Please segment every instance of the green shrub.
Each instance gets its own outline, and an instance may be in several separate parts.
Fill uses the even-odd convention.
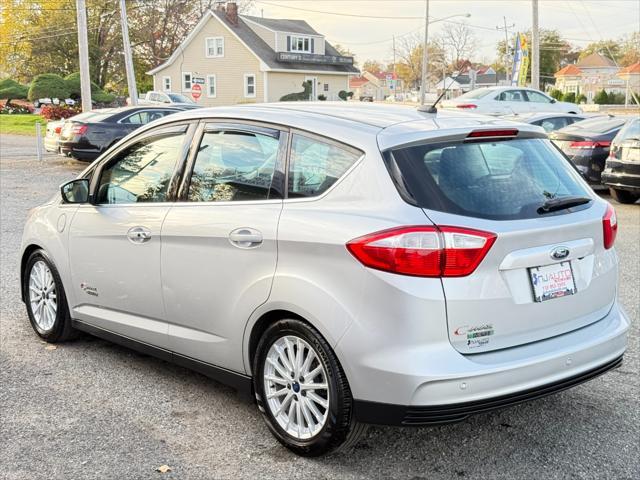
[[[575,103],[576,101],[576,96],[574,92],[568,92],[562,95],[562,101],[566,102]]]
[[[280,98],[280,101],[304,101],[309,100],[311,94],[312,88],[312,84],[310,80],[302,83],[303,88],[303,92],[293,93],[285,95]]]
[[[39,98],[52,98],[65,99],[69,97],[69,89],[64,79],[60,76],[56,74],[42,74],[37,76],[36,76],[32,82],[28,92],[28,99],[32,101],[36,100]]]
[[[562,101],[563,97],[563,94],[561,90],[557,89],[552,89],[549,93],[550,96],[555,99],[559,101]]]
[[[609,102],[609,98],[607,93],[604,89],[598,92],[597,92],[594,98],[594,103],[602,105],[604,104],[608,104]]]
[[[77,100],[81,98],[81,86],[80,73],[76,72],[66,76],[64,80],[69,90],[70,97]],[[95,83],[91,81],[91,96],[92,100],[98,103],[108,104],[114,101],[116,97],[115,96],[104,91]]]
[[[326,95],[322,94],[318,95],[318,100],[321,101],[326,101],[327,99]]]
[[[622,93],[609,93],[608,96],[608,100],[609,104],[624,104],[625,102],[625,95]]]
[[[587,97],[583,94],[578,94],[577,98],[576,96],[576,102],[574,103],[582,104],[586,104],[587,102]]]
[[[348,93],[344,90],[340,90],[342,91],[339,91],[338,96],[340,99],[346,101],[348,97]]]
[[[18,86],[13,86],[0,89],[0,99],[26,99],[28,94],[28,87],[20,85],[16,85]]]
[[[112,94],[103,91],[92,93],[92,100],[98,103],[105,104],[109,104],[113,102],[116,98],[116,96]]]

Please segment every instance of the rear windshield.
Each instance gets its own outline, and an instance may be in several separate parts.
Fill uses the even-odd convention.
[[[616,138],[616,141],[633,140],[640,140],[640,120],[636,119],[635,120],[631,120],[621,129]]]
[[[389,169],[400,190],[409,201],[423,208],[471,217],[503,220],[533,218],[541,216],[538,210],[546,200],[569,196],[588,196],[587,189],[569,162],[545,139],[516,139],[498,142],[454,143],[425,144],[396,149],[386,156]],[[557,213],[567,213],[567,209]]]
[[[595,133],[605,133],[619,127],[625,123],[625,119],[614,117],[615,118],[607,117],[603,118],[599,117],[594,119],[588,119],[574,123],[567,129],[583,130]]]
[[[462,95],[456,98],[459,99],[478,99],[487,96],[490,92],[491,94],[491,90],[484,88],[486,89],[481,89],[473,90]]]

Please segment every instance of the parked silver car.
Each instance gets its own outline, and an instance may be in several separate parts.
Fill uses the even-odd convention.
[[[24,230],[21,261],[22,294],[33,329],[48,342],[66,341],[79,329],[189,367],[253,394],[269,428],[278,440],[298,454],[314,456],[354,443],[366,424],[435,425],[547,395],[584,382],[619,365],[627,343],[628,319],[616,299],[618,261],[613,247],[618,226],[613,208],[593,192],[538,127],[455,112],[430,114],[404,107],[355,103],[304,102],[194,110],[172,115],[138,129],[104,154],[75,179],[61,187],[61,196],[31,211]]]

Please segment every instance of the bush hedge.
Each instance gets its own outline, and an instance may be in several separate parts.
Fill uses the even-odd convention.
[[[574,92],[568,92],[562,95],[562,101],[566,102],[575,103],[576,101],[576,96]]]
[[[0,81],[0,99],[26,99],[27,97],[29,87],[21,84],[14,80],[7,78]]]
[[[69,97],[69,89],[64,79],[60,76],[56,74],[42,74],[35,77],[32,82],[28,92],[28,99],[32,101],[42,98],[52,98],[65,99]]]
[[[69,118],[80,113],[80,108],[75,106],[71,107],[64,105],[46,105],[41,108],[40,114],[44,119],[49,120],[57,120],[65,118]]]
[[[558,101],[562,101],[563,97],[563,94],[561,90],[557,89],[552,89],[549,93],[550,96]]]
[[[80,73],[76,72],[66,76],[64,80],[69,90],[71,98],[78,100],[81,98],[81,86]],[[100,103],[110,103],[114,101],[116,97],[102,90],[98,85],[91,81],[91,96],[93,101]]]

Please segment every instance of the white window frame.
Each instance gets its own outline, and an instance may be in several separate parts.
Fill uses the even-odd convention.
[[[256,97],[257,87],[256,75],[252,73],[245,73],[244,76],[244,98],[254,98]],[[249,87],[248,81],[249,77],[253,77],[253,94],[248,93],[248,85]]]
[[[290,41],[291,51],[305,53],[311,53],[311,37],[307,36],[295,35],[290,36]],[[302,42],[302,48],[298,48],[298,42],[300,39]],[[305,40],[307,43],[307,48],[304,48]]]
[[[182,75],[181,80],[182,78],[182,91],[185,92],[191,92],[191,87],[193,84],[193,77],[192,72],[182,72],[181,75]],[[189,84],[190,84],[189,88],[186,88],[185,83],[186,85],[185,78],[188,74],[189,78]]]
[[[206,93],[208,98],[216,98],[217,96],[217,78],[215,74],[210,74],[206,76],[206,89],[207,89]],[[211,93],[210,88],[212,84],[214,92],[212,96]],[[211,79],[213,79],[213,82],[211,82]]]
[[[172,85],[171,84],[171,77],[169,76],[163,76],[162,79],[162,84],[163,92],[170,92],[171,90]]]
[[[217,36],[219,37],[205,37],[205,54],[206,58],[219,58],[224,57],[224,37]],[[210,54],[209,49],[209,41],[213,41],[213,45],[214,55]],[[221,48],[221,53],[218,53],[218,46],[222,47]],[[220,45],[218,45],[218,41],[220,41]]]

